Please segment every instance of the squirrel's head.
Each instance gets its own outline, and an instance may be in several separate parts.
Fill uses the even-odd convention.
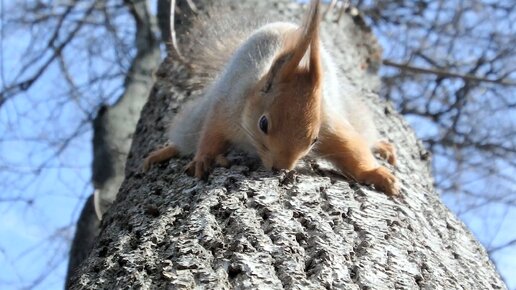
[[[304,31],[297,31],[297,37],[288,45],[289,49],[274,61],[269,71],[258,83],[249,97],[243,115],[243,125],[263,163],[268,169],[292,169],[298,160],[307,154],[317,141],[322,120],[322,83],[323,73],[318,32],[318,13],[316,9],[310,23],[304,27]]]
[[[268,169],[292,169],[298,160],[308,153],[317,140],[321,123],[321,90],[314,87],[313,80],[309,72],[300,71],[293,74],[289,79],[273,84],[268,91],[259,91],[251,97],[246,107],[244,115],[244,124],[263,163]]]

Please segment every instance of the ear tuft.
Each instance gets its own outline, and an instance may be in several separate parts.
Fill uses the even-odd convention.
[[[282,68],[280,78],[283,79],[287,79],[297,71],[301,61],[306,54],[308,50],[310,50],[309,63],[309,71],[315,86],[319,85],[322,78],[322,65],[320,51],[320,43],[319,30],[321,18],[320,13],[320,0],[312,0],[310,6],[308,14],[307,14],[303,23],[299,30],[296,38],[290,46],[293,50],[289,53],[290,57],[287,62]]]

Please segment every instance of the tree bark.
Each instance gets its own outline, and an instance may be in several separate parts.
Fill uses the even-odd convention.
[[[351,182],[334,171],[330,165],[318,160],[306,160],[293,172],[275,174],[260,168],[258,160],[240,153],[231,153],[231,169],[217,168],[205,183],[186,176],[182,170],[189,160],[176,159],[155,167],[145,175],[140,172],[144,156],[164,141],[165,128],[184,101],[201,93],[186,86],[197,76],[173,61],[163,62],[158,73],[159,77],[141,114],[125,169],[126,176],[115,202],[103,219],[100,235],[90,255],[71,281],[72,289],[124,289],[131,288],[158,289],[178,288],[185,289],[282,289],[506,289],[483,248],[461,222],[444,206],[434,188],[429,166],[429,156],[404,120],[375,93],[380,85],[375,69],[380,57],[380,51],[374,38],[358,15],[345,14],[339,23],[328,21],[323,22],[323,41],[336,58],[343,81],[358,90],[373,110],[379,131],[394,143],[399,153],[399,161],[395,173],[401,184],[401,197],[391,198],[368,187]],[[295,22],[304,13],[299,5],[290,1],[233,1],[237,13],[251,6],[255,15],[265,15],[270,19],[288,19]],[[194,41],[182,33],[181,43],[187,51]],[[180,33],[188,29],[186,24],[178,28]]]
[[[88,256],[92,248],[100,230],[99,227],[100,222],[95,213],[94,207],[93,194],[87,200],[82,210],[76,225],[76,232],[71,246],[68,263],[67,275],[65,281],[65,289],[70,288],[70,280],[74,272],[79,266]]]

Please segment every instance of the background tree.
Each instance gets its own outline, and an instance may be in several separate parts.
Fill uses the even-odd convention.
[[[95,124],[111,124],[104,119],[118,114],[105,113],[115,111],[133,83],[140,83],[157,65],[155,48],[159,27],[166,30],[169,6],[167,1],[158,1],[157,9],[150,9],[150,1],[81,1],[51,2],[27,0],[5,3],[1,1],[1,49],[0,66],[2,89],[0,96],[1,120],[0,154],[2,178],[1,210],[8,215],[21,212],[25,217],[36,216],[47,233],[46,240],[37,242],[25,252],[13,255],[10,244],[0,244],[3,260],[16,270],[24,267],[20,260],[42,253],[53,253],[39,274],[0,281],[7,285],[38,286],[65,258],[77,214],[92,191],[90,184],[101,188],[98,178],[103,174],[90,175],[89,156],[91,139],[103,141],[101,131]],[[500,204],[508,214],[514,213],[514,97],[514,47],[514,9],[510,1],[493,3],[486,1],[357,1],[341,4],[341,13],[326,15],[333,19],[342,18],[345,12],[356,16],[355,6],[360,9],[386,49],[384,62],[382,95],[391,100],[409,119],[432,152],[437,185],[460,213],[469,220],[493,208],[500,212]],[[75,201],[77,205],[57,218],[49,214],[47,208],[55,210],[59,195]],[[121,140],[120,147],[104,147],[117,150],[122,161],[136,118],[120,131],[128,133],[109,140]],[[490,244],[498,232],[481,238],[489,250],[498,253],[515,242],[510,239],[499,244]],[[189,13],[196,8],[190,2],[179,1],[179,13]],[[143,66],[137,62],[144,51],[154,60]],[[128,106],[122,116],[137,116],[139,110]],[[378,60],[373,56],[361,65],[375,68]],[[103,147],[97,147],[94,156],[100,156],[95,162],[98,166]],[[145,78],[141,87],[149,88],[151,81]],[[157,21],[151,12],[156,10],[162,21]]]
[[[76,173],[91,172],[91,180],[84,184],[91,184],[104,204],[109,204],[114,198],[123,179],[124,167],[132,136],[140,111],[153,84],[153,74],[160,60],[160,39],[156,17],[151,14],[149,4],[145,1],[80,1],[49,3],[26,1],[21,8],[17,5],[7,8],[7,14],[2,4],[2,32],[8,31],[14,35],[18,30],[27,29],[31,31],[30,42],[24,52],[19,72],[3,79],[3,89],[0,99],[8,118],[11,109],[16,109],[16,118],[35,115],[32,119],[6,120],[3,145],[35,141],[30,154],[24,154],[18,159],[11,159],[14,146],[5,146],[10,152],[1,156],[5,159],[3,188],[14,192],[1,201],[7,203],[6,211],[12,210],[9,205],[16,202],[24,203],[44,223],[48,223],[49,218],[40,216],[38,201],[45,199],[45,191],[55,185],[33,188],[34,180],[57,180],[51,172],[57,167],[61,176],[58,180],[65,184],[71,180],[78,184],[85,183],[69,175]],[[79,223],[70,261],[71,270],[87,255],[98,230],[98,220],[93,210],[93,196],[88,186],[78,192],[79,187],[73,186],[71,196],[79,197],[77,211],[86,201]],[[48,275],[66,260],[75,218],[61,217],[66,219],[65,225],[49,233],[48,244],[53,256],[35,277],[19,277],[19,284],[32,288],[44,281]],[[16,268],[23,264],[19,259],[31,251],[48,251],[45,241],[37,241],[35,247],[17,257],[11,258],[8,252],[3,251],[8,259],[19,260],[10,262]],[[90,170],[82,167],[80,155],[85,148],[91,150],[91,144],[93,148],[93,163]],[[50,94],[45,84],[53,77],[66,80],[64,84],[52,88]],[[8,57],[2,57],[2,65],[14,65]],[[28,107],[22,112],[17,111],[19,104]],[[13,45],[18,45],[17,40],[7,37]],[[9,278],[4,284],[18,284]],[[39,32],[51,28],[53,33]],[[24,129],[29,131],[12,130],[14,127]],[[42,83],[45,91],[38,90]],[[59,188],[66,193],[68,188]],[[48,195],[57,195],[54,190]],[[41,138],[42,133],[49,136]],[[84,143],[90,146],[80,146]],[[8,271],[7,277],[12,277]]]

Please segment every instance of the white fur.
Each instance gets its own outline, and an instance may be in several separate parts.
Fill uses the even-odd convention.
[[[350,125],[359,133],[364,137],[371,148],[378,139],[378,134],[369,110],[359,97],[360,91],[349,84],[343,83],[339,80],[332,55],[321,46],[321,55],[323,62],[324,73],[323,92],[323,111],[327,119],[334,120],[346,123]]]

